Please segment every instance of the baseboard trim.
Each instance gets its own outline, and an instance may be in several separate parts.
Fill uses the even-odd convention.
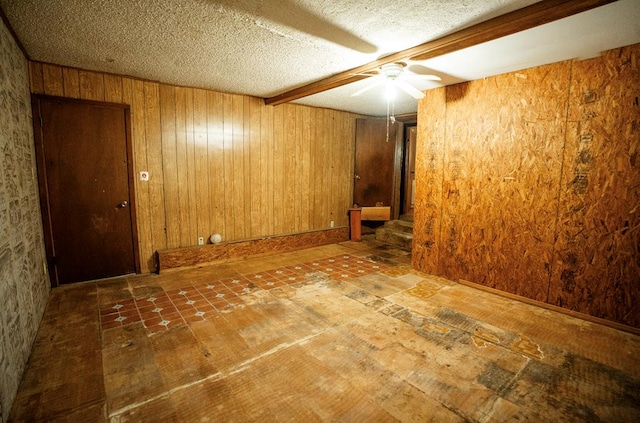
[[[175,269],[207,265],[256,256],[263,256],[287,252],[346,241],[349,239],[349,227],[340,227],[330,229],[244,240],[198,246],[164,250],[157,252],[158,266],[159,273]]]
[[[466,286],[524,303],[546,309],[593,323],[605,326],[636,335],[640,335],[640,328],[637,328],[597,317],[587,314],[571,310],[550,304],[496,289],[461,279],[457,281],[462,285]]]

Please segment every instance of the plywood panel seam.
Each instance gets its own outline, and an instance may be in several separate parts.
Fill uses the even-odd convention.
[[[559,224],[560,216],[560,208],[562,188],[565,176],[565,171],[564,167],[568,133],[569,129],[568,124],[569,123],[570,109],[571,90],[573,79],[573,61],[569,61],[569,82],[566,91],[566,97],[565,101],[566,106],[565,110],[564,127],[564,134],[561,158],[559,183],[557,188],[556,207],[553,235],[553,242],[551,250],[546,297],[545,302],[550,303],[550,295],[551,285],[555,268],[556,256],[555,258],[558,239]]]
[[[447,95],[448,87],[445,87],[444,116],[444,120],[441,153],[441,167],[442,171],[441,174],[439,200],[437,227],[435,230],[436,231],[435,244],[439,246],[434,265],[435,269],[439,269],[442,251],[442,233],[444,213],[444,201],[445,179],[445,172],[447,141],[448,140],[447,133],[447,127],[446,123],[448,120],[448,115],[450,111],[448,106]]]

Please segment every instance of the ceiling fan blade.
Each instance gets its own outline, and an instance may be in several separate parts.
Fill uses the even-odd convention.
[[[436,81],[441,81],[441,78],[435,75],[427,75],[411,73],[405,73],[402,77],[408,78],[425,80]]]
[[[353,97],[358,96],[371,89],[384,83],[385,81],[383,80],[379,80],[367,86],[352,94],[351,93],[351,97]]]
[[[425,96],[422,92],[411,85],[399,79],[395,81],[396,86],[401,89],[416,99],[420,99],[424,97]]]
[[[427,80],[440,81],[441,78],[433,74],[433,70],[420,64],[410,64],[407,68],[407,72],[404,74],[411,77],[423,78],[421,79]]]

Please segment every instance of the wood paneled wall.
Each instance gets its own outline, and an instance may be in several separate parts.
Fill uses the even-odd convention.
[[[150,82],[127,77],[80,70],[36,62],[30,62],[31,93],[127,104],[131,106],[134,172],[149,171],[149,182],[135,181],[138,232],[142,270],[146,272],[155,270],[154,252],[159,250],[197,245],[198,237],[208,238],[212,233],[220,233],[224,240],[231,241],[329,228],[332,220],[336,227],[348,225],[347,211],[352,201],[355,122],[357,116],[349,113],[296,105],[265,106],[262,99]]]
[[[640,217],[640,44],[610,51],[595,59],[564,62],[429,91],[419,105],[413,266],[455,280],[461,279],[638,328],[640,321]]]

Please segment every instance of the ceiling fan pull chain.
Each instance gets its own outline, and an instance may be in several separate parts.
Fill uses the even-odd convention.
[[[389,124],[390,120],[389,105],[390,100],[388,98],[387,101],[387,109],[386,128],[386,141],[388,144],[389,140]]]

